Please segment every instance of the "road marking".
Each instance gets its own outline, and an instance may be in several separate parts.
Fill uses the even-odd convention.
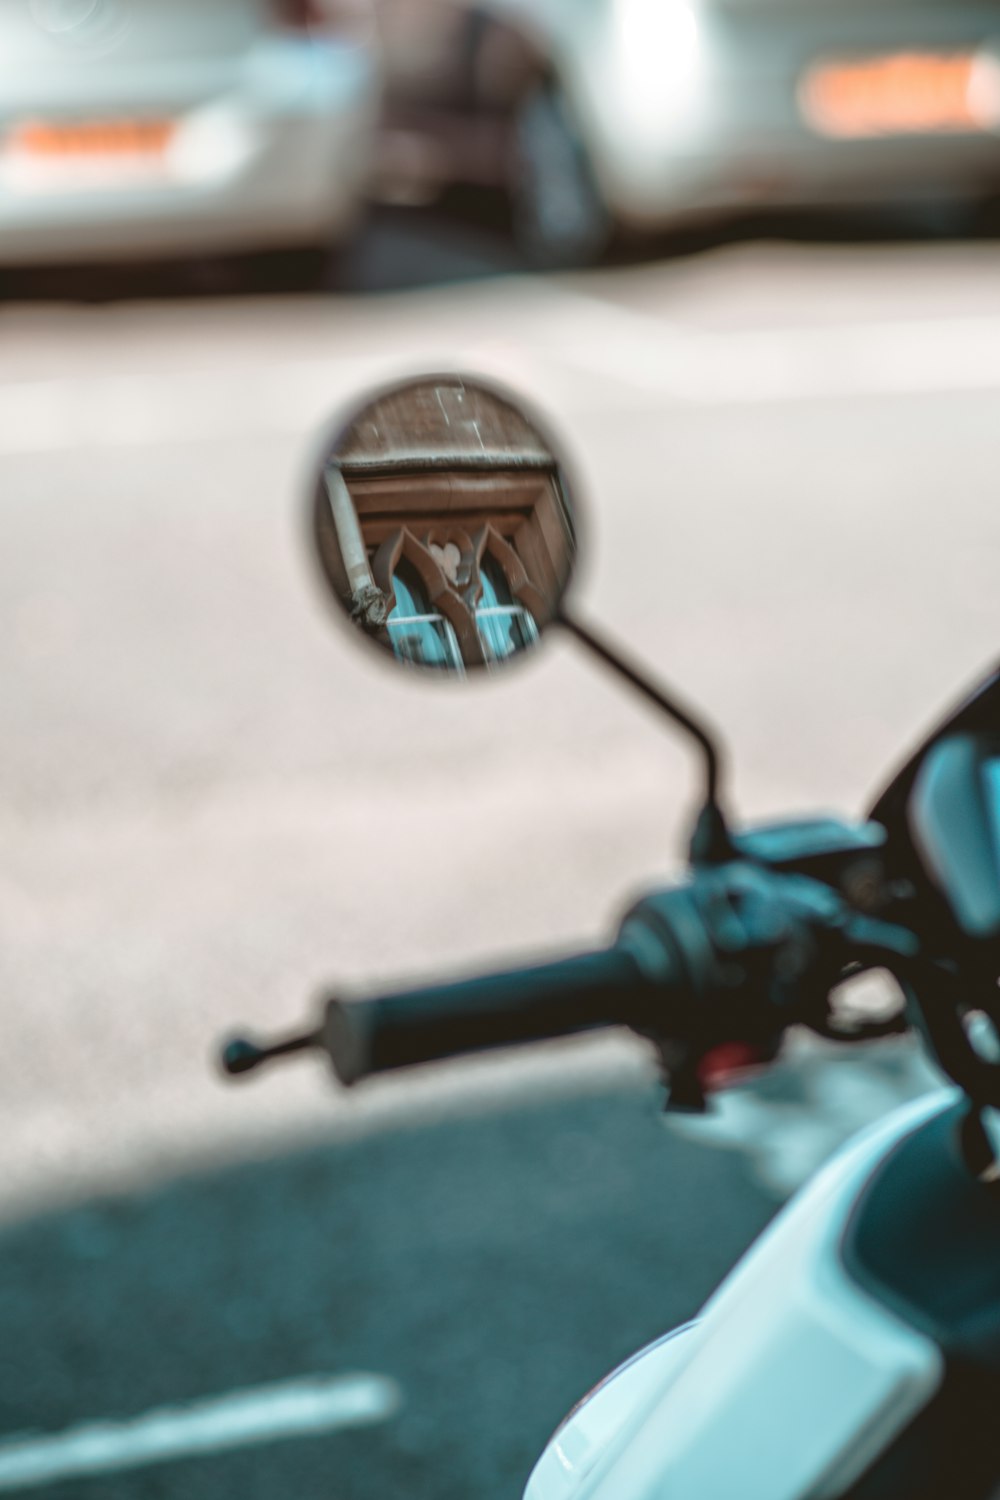
[[[329,421],[336,407],[359,390],[414,369],[462,366],[505,374],[544,391],[546,374],[566,372],[601,382],[605,398],[617,385],[620,395],[712,407],[990,391],[1000,389],[1000,319],[997,315],[724,332],[696,329],[562,287],[553,287],[540,305],[534,298],[509,314],[501,343],[488,316],[462,344],[445,351],[435,342],[422,355],[411,344],[396,364],[386,353],[289,360],[247,368],[44,379],[0,384],[0,455],[136,447],[231,439],[251,433],[298,435]]]
[[[635,390],[684,403],[713,406],[974,392],[1000,389],[1000,319],[997,315],[821,325],[724,333],[689,328],[590,296],[562,289],[558,298],[566,317],[563,347],[568,360],[581,369],[609,377]]]
[[[374,361],[356,358],[291,361],[250,369],[63,378],[0,384],[0,452],[7,454],[148,446],[207,440],[225,440],[255,432],[296,432],[330,418],[338,402],[370,381]]]
[[[36,1488],[64,1480],[132,1469],[174,1460],[382,1422],[398,1409],[401,1397],[396,1383],[385,1377],[364,1373],[338,1376],[311,1376],[237,1392],[188,1405],[154,1410],[127,1421],[86,1424],[55,1434],[0,1442],[0,1493]]]

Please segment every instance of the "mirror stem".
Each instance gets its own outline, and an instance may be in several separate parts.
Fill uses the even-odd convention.
[[[571,634],[595,656],[614,671],[682,728],[697,744],[703,755],[705,770],[704,805],[699,816],[692,839],[691,856],[695,863],[717,863],[733,857],[734,852],[729,835],[727,823],[719,801],[719,785],[721,777],[721,752],[710,730],[694,716],[693,711],[684,707],[618,651],[562,607],[555,616],[555,621]]]

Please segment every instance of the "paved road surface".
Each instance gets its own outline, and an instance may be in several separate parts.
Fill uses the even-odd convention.
[[[1000,384],[1000,264],[993,244],[731,244],[694,257],[540,280],[514,274],[387,291],[401,264],[472,273],[511,269],[505,248],[487,239],[456,250],[439,224],[375,226],[351,293],[322,297],[136,296],[97,306],[33,293],[0,305],[0,671],[5,688],[0,764],[0,983],[5,1025],[0,1060],[0,1430],[49,1432],[298,1375],[364,1368],[399,1380],[404,1405],[385,1426],[81,1482],[95,1496],[509,1496],[560,1410],[617,1357],[695,1307],[795,1180],[851,1125],[926,1082],[908,1053],[882,1052],[865,1071],[801,1062],[761,1096],[739,1096],[700,1143],[663,1134],[642,1049],[617,1039],[453,1070],[342,1102],[308,1062],[232,1092],[207,1067],[211,1040],[235,1021],[284,1028],[324,980],[363,984],[494,962],[600,937],[634,890],[674,870],[696,783],[689,754],[652,717],[558,641],[507,679],[454,692],[413,684],[351,648],[321,598],[303,543],[303,497],[320,426],[359,385],[406,368],[458,362],[518,385],[544,406],[564,440],[589,516],[577,600],[660,666],[726,728],[736,769],[732,796],[747,817],[812,808],[859,812],[911,738],[997,657],[996,409]]]

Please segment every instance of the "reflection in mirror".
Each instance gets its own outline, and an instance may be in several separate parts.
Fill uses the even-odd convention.
[[[417,570],[404,558],[398,562],[392,576],[394,603],[387,619],[387,632],[391,649],[399,659],[423,665],[461,670],[462,660],[458,641],[451,623],[440,613],[432,611]]]
[[[476,608],[476,620],[485,655],[489,661],[502,661],[508,656],[533,644],[538,638],[538,626],[528,609],[513,598],[506,578],[495,560],[488,554],[482,561],[480,568],[481,596]]]
[[[571,573],[576,544],[574,518],[563,469],[534,424],[510,400],[476,382],[453,375],[416,379],[376,395],[346,423],[325,454],[314,497],[314,533],[327,582],[351,622],[396,661],[459,676],[476,667],[496,668],[534,645],[557,613]]]

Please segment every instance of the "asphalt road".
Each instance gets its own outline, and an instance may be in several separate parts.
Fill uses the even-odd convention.
[[[576,600],[708,709],[731,746],[734,803],[745,817],[828,809],[859,813],[918,732],[997,658],[996,410],[1000,381],[1000,263],[993,243],[760,241],[542,280],[517,273],[501,236],[397,216],[374,225],[346,292],[245,297],[215,286],[77,280],[56,300],[51,283],[8,282],[0,317],[0,670],[5,687],[0,759],[0,977],[5,1039],[0,1054],[0,1434],[53,1433],[302,1375],[369,1370],[399,1383],[401,1408],[382,1425],[72,1482],[74,1495],[511,1497],[560,1412],[616,1359],[694,1310],[788,1190],[846,1130],[927,1082],[908,1051],[882,1050],[864,1068],[807,1056],[761,1091],[737,1095],[697,1140],[663,1131],[650,1064],[639,1046],[614,1039],[454,1069],[339,1099],[310,1062],[231,1090],[210,1069],[212,1040],[240,1020],[261,1029],[291,1026],[323,981],[358,986],[505,961],[602,937],[632,893],[675,869],[697,782],[688,751],[646,711],[557,640],[509,677],[453,692],[400,678],[348,642],[321,596],[303,538],[304,498],[322,424],[358,388],[403,369],[461,364],[523,388],[563,435],[588,522]]]

